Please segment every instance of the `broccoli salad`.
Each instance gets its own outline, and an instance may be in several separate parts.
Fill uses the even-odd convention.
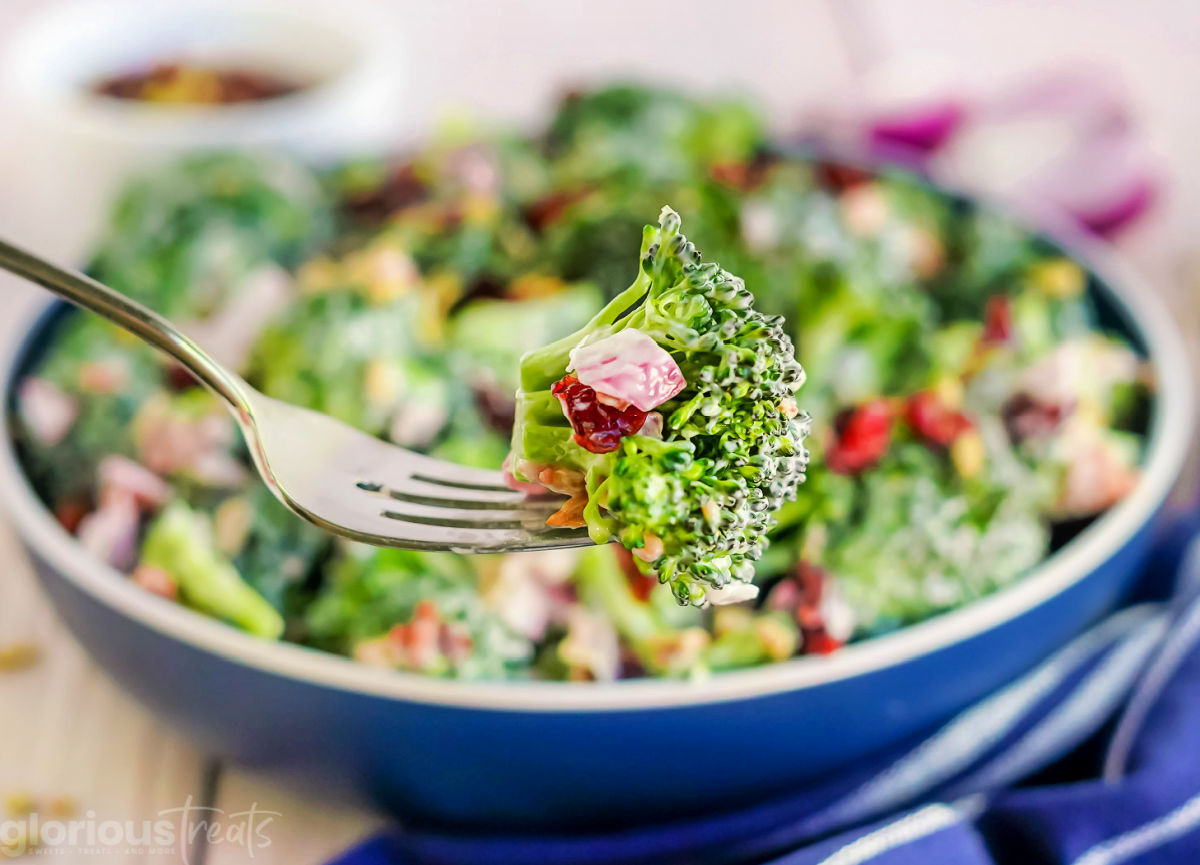
[[[102,321],[81,313],[64,314],[16,391],[13,428],[27,474],[59,522],[86,548],[144,589],[263,639],[295,641],[391,669],[455,678],[602,681],[639,676],[692,677],[828,652],[970,603],[1019,579],[1132,489],[1139,475],[1153,385],[1136,348],[1109,330],[1083,271],[1054,247],[995,214],[950,198],[905,174],[800,157],[773,144],[752,105],[628,85],[568,95],[543,130],[529,133],[451,125],[402,160],[360,160],[316,171],[272,155],[207,154],[154,170],[126,186],[90,264],[93,275],[171,318],[267,395],[328,413],[381,438],[452,461],[505,470],[519,487],[568,493],[556,520],[617,542],[579,550],[473,557],[370,548],[332,538],[288,513],[256,478],[232,420],[181,368]]]
[[[664,206],[657,226],[645,226],[637,278],[579,331],[522,358],[512,449],[505,469],[515,489],[542,487],[571,496],[547,524],[587,528],[597,545],[615,539],[632,552],[639,570],[670,586],[680,603],[702,606],[754,599],[754,562],[761,558],[772,515],[805,479],[807,416],[801,416],[794,395],[805,377],[781,317],[759,314],[743,282],[714,263],[702,264],[695,248],[680,232],[680,215]]]

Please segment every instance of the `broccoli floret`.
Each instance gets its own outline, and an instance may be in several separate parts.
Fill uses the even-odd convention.
[[[680,216],[665,206],[656,225],[644,228],[640,271],[634,283],[578,332],[522,358],[511,465],[518,480],[545,481],[545,469],[580,480],[574,510],[586,495],[581,517],[597,544],[615,540],[632,550],[644,571],[670,585],[680,603],[699,605],[753,595],[751,589],[726,590],[733,582],[749,583],[773,522],[773,512],[792,496],[806,475],[808,416],[797,411],[794,395],[805,379],[781,319],[757,312],[742,281],[714,263],[702,263],[694,246],[680,232]],[[679,392],[657,407],[663,419],[660,439],[647,426],[620,439],[614,449],[600,454],[581,446],[552,389],[566,375],[573,349],[635,328],[671,355],[685,382]]]

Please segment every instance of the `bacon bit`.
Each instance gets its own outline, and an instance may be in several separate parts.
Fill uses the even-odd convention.
[[[361,642],[354,648],[354,657],[361,662],[375,666],[424,671],[436,669],[444,660],[454,666],[460,664],[468,658],[473,648],[473,640],[460,624],[444,622],[433,601],[426,599],[416,603],[410,622],[394,625],[385,635]]]
[[[831,470],[840,474],[857,474],[878,462],[886,452],[890,441],[893,411],[887,400],[877,399],[839,413],[834,425],[835,438],[826,454],[826,464]]]
[[[516,468],[523,477],[536,477],[536,484],[517,480],[510,467],[510,459],[506,459],[502,472],[506,485],[513,489],[533,494],[547,490],[570,497],[559,509],[547,519],[546,524],[553,527],[574,528],[584,527],[583,511],[588,502],[584,475],[577,471],[552,467],[539,466],[529,461],[521,461]]]
[[[139,565],[131,575],[132,581],[141,588],[153,594],[172,601],[177,600],[178,594],[178,584],[170,574],[159,568],[147,565]]]
[[[773,588],[767,598],[767,607],[784,611],[792,615],[800,628],[803,639],[802,650],[809,654],[828,654],[844,645],[845,639],[830,633],[827,626],[824,606],[828,577],[824,570],[806,561],[802,561],[792,576],[784,579]]]
[[[1074,407],[1043,403],[1024,393],[1017,393],[1005,404],[1001,412],[1002,419],[1011,440],[1016,443],[1048,436],[1054,432]]]
[[[54,515],[56,519],[63,528],[72,534],[76,533],[80,523],[88,514],[91,509],[86,501],[76,498],[70,498],[58,502],[54,508]]]
[[[576,443],[593,453],[606,453],[616,450],[622,438],[637,432],[645,423],[647,412],[632,406],[623,410],[603,404],[599,399],[595,390],[579,382],[575,376],[567,375],[552,387],[552,393],[559,401],[567,418],[572,426]]]
[[[583,512],[588,502],[587,493],[579,493],[570,497],[560,508],[546,520],[546,525],[553,527],[568,528],[583,528],[587,523],[583,516]]]
[[[912,395],[907,401],[905,407],[905,418],[908,424],[921,440],[929,445],[942,448],[949,448],[959,436],[973,428],[973,424],[966,415],[947,406],[935,391],[928,390]]]
[[[982,342],[991,345],[1008,343],[1013,338],[1013,328],[1011,304],[1009,298],[1004,295],[997,295],[988,299],[985,308]]]
[[[540,483],[548,489],[563,495],[573,496],[585,493],[585,478],[583,473],[573,470],[554,467],[543,467],[537,471],[536,477]],[[524,464],[519,467],[523,475],[530,476]]]

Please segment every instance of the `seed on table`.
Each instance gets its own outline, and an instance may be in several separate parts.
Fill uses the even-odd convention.
[[[29,815],[36,809],[36,803],[32,795],[21,791],[8,793],[3,796],[4,811],[11,817],[21,817]]]
[[[49,812],[52,817],[63,819],[69,819],[75,816],[78,812],[78,801],[72,796],[63,795],[54,797],[47,802]]]
[[[40,651],[37,645],[30,643],[15,643],[5,646],[0,646],[0,673],[19,671],[33,666],[40,659]]]

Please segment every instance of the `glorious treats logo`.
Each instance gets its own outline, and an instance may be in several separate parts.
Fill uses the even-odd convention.
[[[0,820],[0,859],[39,856],[65,856],[72,860],[89,855],[167,856],[176,854],[183,865],[191,865],[196,850],[222,845],[236,846],[249,858],[271,846],[270,826],[282,813],[261,809],[256,801],[246,810],[232,811],[196,804],[190,796],[182,806],[160,810],[152,819],[124,820],[103,818],[91,809],[78,818],[44,817],[37,812]]]

